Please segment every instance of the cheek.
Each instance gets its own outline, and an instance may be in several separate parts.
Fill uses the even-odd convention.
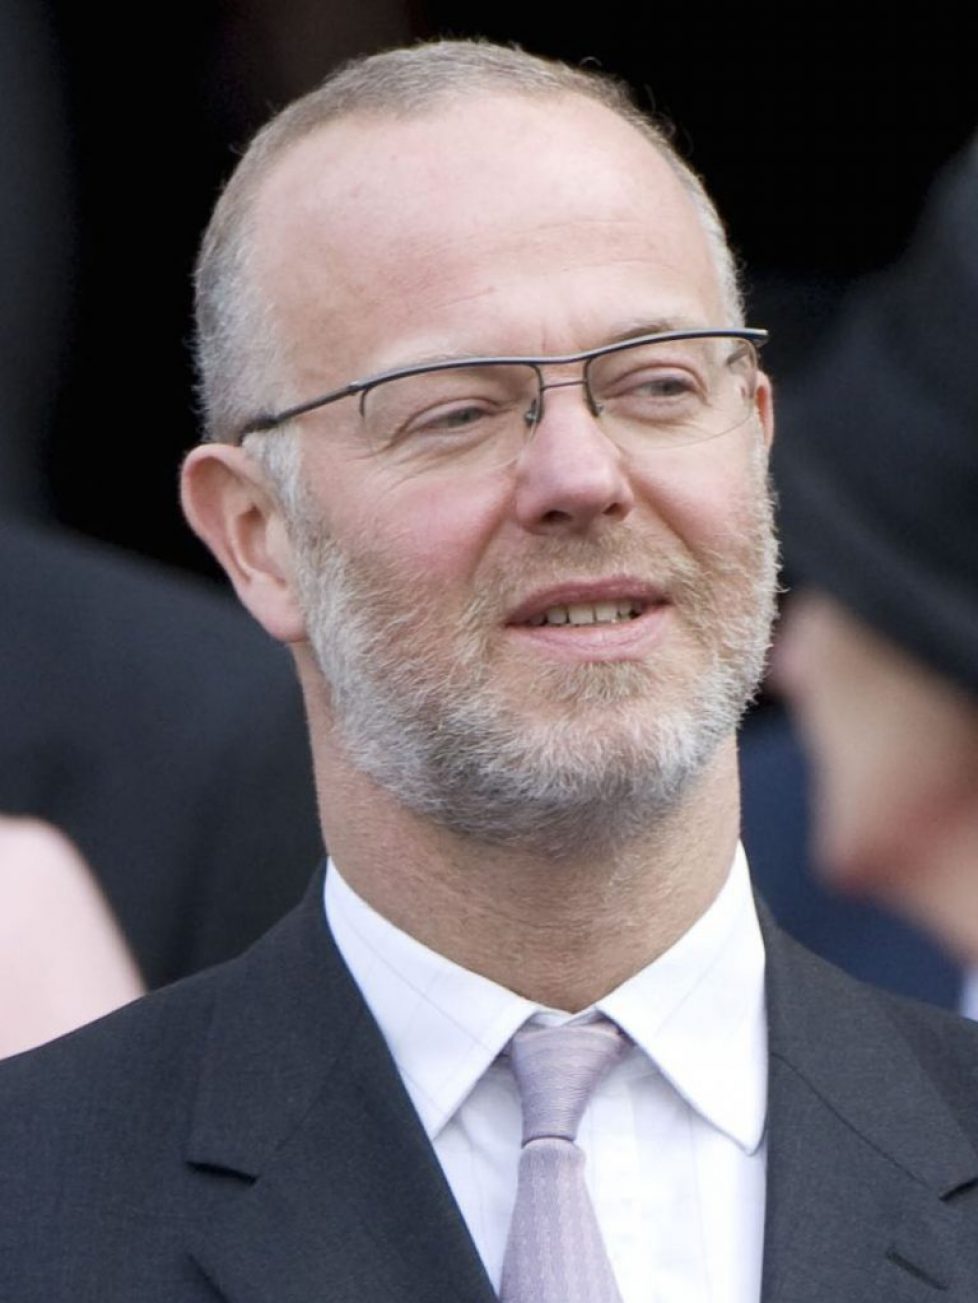
[[[361,553],[385,559],[417,584],[447,583],[454,579],[467,579],[474,574],[497,528],[501,510],[499,489],[489,477],[469,482],[456,473],[400,475],[388,469],[337,484],[328,521],[338,540]]]
[[[743,436],[734,435],[682,448],[659,451],[636,470],[641,497],[692,552],[711,551],[722,555],[740,549],[736,546],[757,524],[766,493],[767,458],[759,434]]]

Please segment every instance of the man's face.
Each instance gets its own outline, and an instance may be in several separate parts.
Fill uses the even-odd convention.
[[[465,833],[497,841],[539,839],[551,850],[628,830],[674,803],[734,724],[759,672],[770,622],[774,569],[761,421],[757,416],[711,442],[663,451],[623,450],[608,436],[575,385],[547,390],[544,416],[516,459],[487,468],[434,446],[420,454],[366,447],[354,398],[302,418],[304,505],[294,526],[308,636],[329,684],[330,709],[352,760],[412,806]],[[362,375],[445,356],[567,354],[645,330],[729,325],[714,267],[692,204],[668,166],[639,134],[601,107],[576,98],[539,100],[494,95],[452,105],[437,115],[404,122],[350,120],[303,142],[282,161],[258,201],[259,274],[288,346],[292,390],[297,402]]]

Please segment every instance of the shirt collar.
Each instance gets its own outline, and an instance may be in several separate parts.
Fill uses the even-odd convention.
[[[764,951],[743,851],[739,847],[727,880],[708,910],[668,951],[595,1004],[595,1009],[617,1022],[694,1110],[750,1154],[761,1144],[766,1111],[767,1037],[764,1004]],[[337,945],[382,1032],[429,1138],[434,1140],[520,1026],[536,1013],[555,1014],[430,950],[383,918],[353,891],[330,860],[325,883],[325,914]]]

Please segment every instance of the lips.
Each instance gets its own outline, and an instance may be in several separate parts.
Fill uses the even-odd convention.
[[[637,620],[651,608],[662,605],[665,599],[663,594],[646,583],[626,578],[617,578],[604,581],[567,584],[536,593],[518,606],[507,618],[507,625],[533,628],[570,626],[576,628],[622,624]]]

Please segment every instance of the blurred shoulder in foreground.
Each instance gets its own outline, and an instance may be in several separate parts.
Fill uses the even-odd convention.
[[[75,849],[55,830],[36,821],[0,818],[0,1057],[26,1050],[73,1029],[136,998],[143,990],[134,960],[96,882]]]
[[[289,658],[227,600],[208,586],[79,538],[7,522],[0,526],[0,712],[0,810],[42,818],[63,830],[90,865],[150,987],[237,954],[297,900],[322,850],[301,706]]]

